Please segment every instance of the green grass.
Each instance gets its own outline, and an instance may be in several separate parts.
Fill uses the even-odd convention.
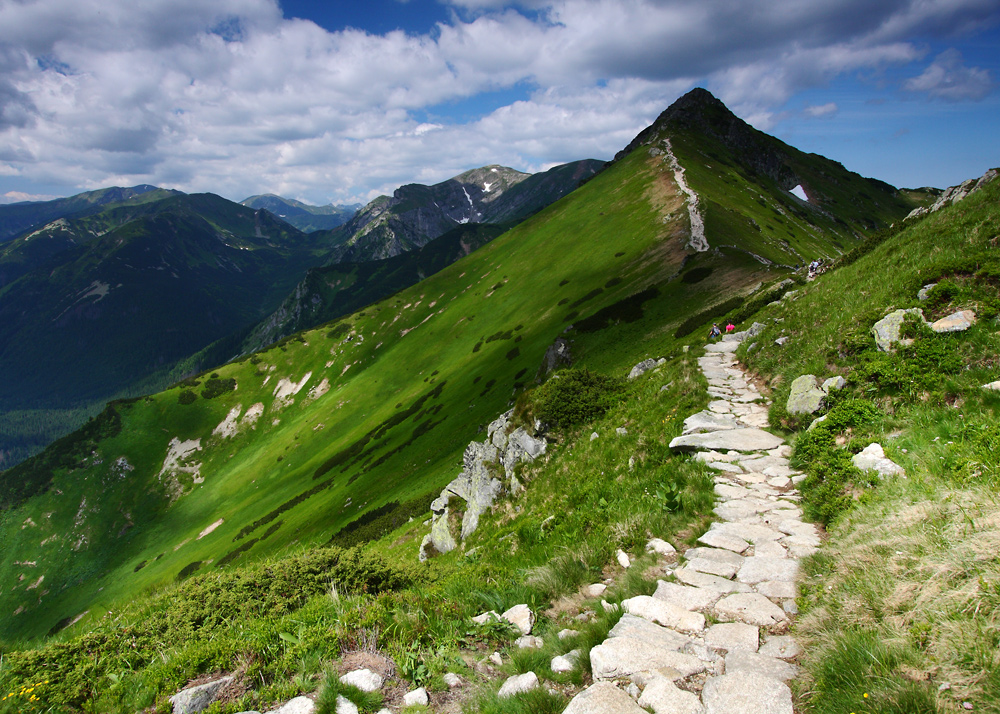
[[[1000,399],[980,386],[997,378],[1000,343],[995,315],[997,257],[995,247],[1000,221],[996,208],[1000,187],[994,183],[978,194],[886,237],[856,259],[808,284],[798,295],[751,317],[768,325],[752,349],[746,344],[737,353],[774,388],[771,422],[797,433],[793,460],[810,475],[802,486],[806,512],[827,523],[831,540],[808,563],[797,633],[806,646],[806,678],[798,685],[802,705],[810,711],[957,711],[965,701],[976,711],[998,711],[1000,664],[996,657],[999,570],[992,549],[1000,513],[995,495],[1000,482],[998,414]],[[930,321],[960,309],[973,309],[981,320],[968,332],[939,335],[911,327],[915,343],[891,353],[877,353],[869,327],[890,310],[920,306]],[[840,373],[848,387],[835,395],[827,424],[805,434],[812,417],[790,418],[783,409],[791,380],[806,372],[824,378]],[[882,444],[888,456],[905,468],[906,478],[879,479],[856,471],[848,458],[874,440]],[[929,281],[943,284],[936,298],[920,304],[916,291]],[[791,338],[783,347],[773,343],[780,334]]]

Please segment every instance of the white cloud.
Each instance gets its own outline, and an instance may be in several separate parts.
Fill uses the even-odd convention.
[[[923,54],[910,40],[912,32],[955,32],[996,15],[998,0],[670,0],[551,0],[545,1],[453,0],[456,14],[429,34],[330,32],[306,20],[284,20],[275,0],[20,0],[0,3],[0,161],[28,181],[92,188],[115,184],[151,183],[191,191],[214,191],[235,199],[267,191],[309,197],[313,202],[364,200],[408,181],[438,181],[473,166],[496,162],[532,170],[583,157],[609,158],[681,93],[697,82],[706,84],[739,114],[765,130],[778,119],[782,107],[797,91],[822,85],[845,73],[909,64]],[[983,87],[982,70],[948,62],[944,55],[906,87],[946,98]],[[447,104],[514,87],[526,87],[524,97],[461,124],[448,119]]]
[[[981,100],[993,91],[996,86],[989,71],[978,67],[966,67],[960,52],[952,48],[938,55],[933,62],[921,74],[906,81],[903,86],[907,91],[925,93],[934,98],[952,101]]]
[[[6,204],[31,201],[47,201],[57,198],[57,196],[38,194],[32,194],[15,191],[9,191],[0,195],[0,204]]]
[[[831,102],[820,105],[810,105],[805,107],[804,114],[809,117],[815,118],[832,115],[838,111],[837,103]]]

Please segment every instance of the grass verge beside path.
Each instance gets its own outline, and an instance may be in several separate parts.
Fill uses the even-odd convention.
[[[891,236],[852,263],[824,275],[778,305],[766,307],[752,318],[767,324],[766,330],[737,354],[774,389],[771,423],[793,432],[795,463],[810,475],[801,486],[806,512],[826,524],[830,540],[806,564],[797,633],[804,647],[805,678],[799,683],[799,707],[808,712],[1000,712],[1000,517],[997,494],[1000,489],[1000,396],[981,387],[1000,378],[1000,325],[998,321],[1000,186],[996,181],[978,193]],[[930,322],[960,310],[973,309],[978,322],[966,332],[936,334],[916,322],[904,325],[902,335],[915,341],[892,352],[878,352],[869,328],[893,309],[920,307]],[[814,416],[789,415],[784,407],[792,380],[803,374],[846,377],[847,386],[827,399],[828,421],[807,433]],[[850,457],[874,441],[880,443],[889,457],[905,469],[906,477],[880,477],[854,469]],[[927,302],[916,299],[919,288],[937,282]],[[773,342],[782,335],[789,340],[781,347]]]

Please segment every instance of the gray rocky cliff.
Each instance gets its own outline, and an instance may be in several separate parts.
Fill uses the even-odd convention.
[[[467,446],[463,456],[463,470],[431,504],[432,518],[431,532],[425,537],[421,545],[420,556],[421,562],[436,553],[445,553],[455,549],[460,542],[477,530],[480,516],[491,507],[497,498],[506,493],[517,494],[523,487],[514,474],[516,465],[524,461],[531,461],[546,452],[546,441],[538,434],[531,434],[522,427],[512,428],[512,409],[488,425],[486,441],[472,442]],[[460,531],[455,524],[458,513],[462,514]]]

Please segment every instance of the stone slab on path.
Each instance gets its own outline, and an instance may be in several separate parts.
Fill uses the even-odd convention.
[[[705,684],[702,695],[702,700],[707,714],[793,714],[791,692],[787,685],[780,681],[762,674],[741,671],[731,674],[709,678]]]
[[[690,452],[704,450],[713,450],[751,452],[772,449],[784,443],[781,438],[766,431],[755,428],[741,428],[712,433],[683,435],[675,438],[670,442],[669,447],[672,451],[683,452]]]
[[[788,681],[798,675],[798,667],[793,664],[760,653],[741,650],[735,650],[727,655],[725,661],[726,674],[732,674],[738,672],[757,672],[781,681]]]
[[[647,714],[644,710],[626,693],[610,682],[597,682],[576,695],[562,714]]]
[[[702,614],[685,609],[676,604],[649,596],[638,596],[622,601],[622,607],[626,613],[636,615],[642,618],[677,631],[696,633],[702,631],[705,626],[705,618]]]
[[[657,588],[652,597],[668,602],[691,611],[697,611],[707,609],[716,603],[723,595],[722,591],[712,588],[693,587],[675,583],[659,581]]]
[[[714,610],[719,619],[729,621],[733,620],[756,626],[768,627],[787,621],[787,616],[782,609],[777,606],[766,597],[758,593],[735,593],[722,599],[715,605]]]
[[[668,649],[680,650],[690,642],[690,638],[674,631],[656,624],[639,616],[626,613],[609,633],[608,638],[626,638],[643,639],[663,648]]]
[[[705,644],[710,647],[730,652],[736,650],[757,652],[759,647],[759,631],[758,627],[744,623],[722,623],[713,625],[706,630],[705,637]]]
[[[678,679],[705,671],[705,665],[695,656],[664,648],[646,640],[629,637],[613,637],[591,649],[590,655],[592,674],[595,680],[616,679],[647,671],[664,671],[669,673],[672,679]]]
[[[657,677],[647,684],[638,701],[639,706],[651,708],[655,714],[703,714],[704,710],[697,695],[679,688],[669,679],[661,677]]]

